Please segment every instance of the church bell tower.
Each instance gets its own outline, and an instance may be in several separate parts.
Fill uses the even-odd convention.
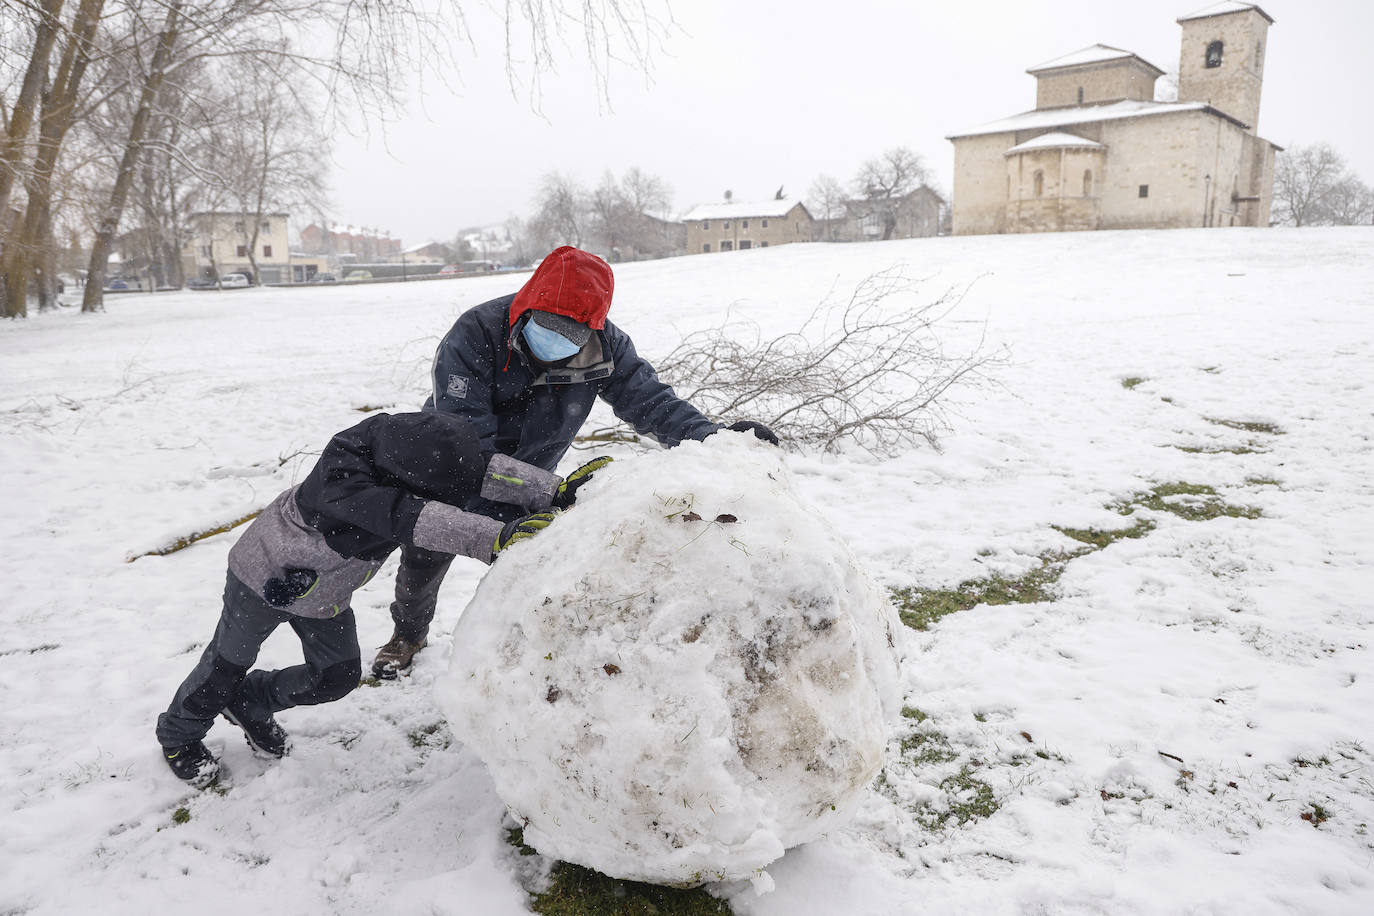
[[[1204,102],[1247,125],[1251,135],[1257,131],[1268,29],[1274,20],[1257,5],[1233,0],[1224,0],[1177,19],[1182,28],[1178,99],[1182,102]]]

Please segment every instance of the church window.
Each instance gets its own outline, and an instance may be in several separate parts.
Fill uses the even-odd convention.
[[[1083,174],[1083,197],[1092,197],[1093,178],[1091,169],[1086,169]]]
[[[1084,101],[1084,90],[1081,86],[1077,88],[1077,102],[1081,105]]]
[[[1034,197],[1039,198],[1043,197],[1044,187],[1044,174],[1042,170],[1036,170],[1033,177]]]
[[[1148,198],[1149,194],[1149,187],[1146,183],[1139,186],[1139,190],[1138,194],[1139,198]]]
[[[1263,67],[1263,55],[1264,49],[1262,41],[1257,41],[1255,50],[1254,63],[1254,68],[1256,73],[1261,72]]]
[[[1223,42],[1219,40],[1209,43],[1206,50],[1205,63],[1205,68],[1217,68],[1222,65],[1223,47]]]

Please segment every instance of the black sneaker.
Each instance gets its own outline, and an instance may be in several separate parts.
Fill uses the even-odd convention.
[[[243,730],[248,744],[258,755],[278,758],[285,756],[289,749],[289,737],[270,714],[264,719],[253,719],[229,706],[221,714],[230,722]]]
[[[412,664],[414,655],[427,645],[427,638],[422,636],[416,641],[411,641],[394,632],[391,640],[380,648],[372,666],[372,672],[375,677],[386,680],[396,679],[398,675],[409,671]]]
[[[206,788],[216,783],[220,774],[220,763],[200,740],[176,747],[163,747],[163,757],[169,767],[178,778],[196,788]]]

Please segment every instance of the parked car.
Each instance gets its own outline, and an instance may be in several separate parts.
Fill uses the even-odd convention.
[[[345,275],[344,280],[349,281],[368,280],[373,279],[373,273],[369,270],[355,270]]]
[[[461,273],[462,269],[460,265],[454,264],[449,264],[442,267],[438,273],[442,275],[447,275]]]
[[[194,277],[187,280],[186,285],[187,289],[195,290],[214,289],[219,285],[215,279],[203,277]]]
[[[336,282],[337,279],[334,273],[317,273],[313,278],[313,282]]]
[[[107,283],[105,289],[111,291],[126,291],[138,288],[123,278],[116,277],[110,279]]]
[[[219,281],[221,288],[225,289],[246,288],[251,285],[247,276],[240,273],[222,274]]]

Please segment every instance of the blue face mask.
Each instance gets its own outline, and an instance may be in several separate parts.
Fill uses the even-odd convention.
[[[573,356],[581,350],[580,346],[557,332],[544,328],[532,321],[526,321],[523,330],[524,339],[532,355],[543,362],[552,363]]]

